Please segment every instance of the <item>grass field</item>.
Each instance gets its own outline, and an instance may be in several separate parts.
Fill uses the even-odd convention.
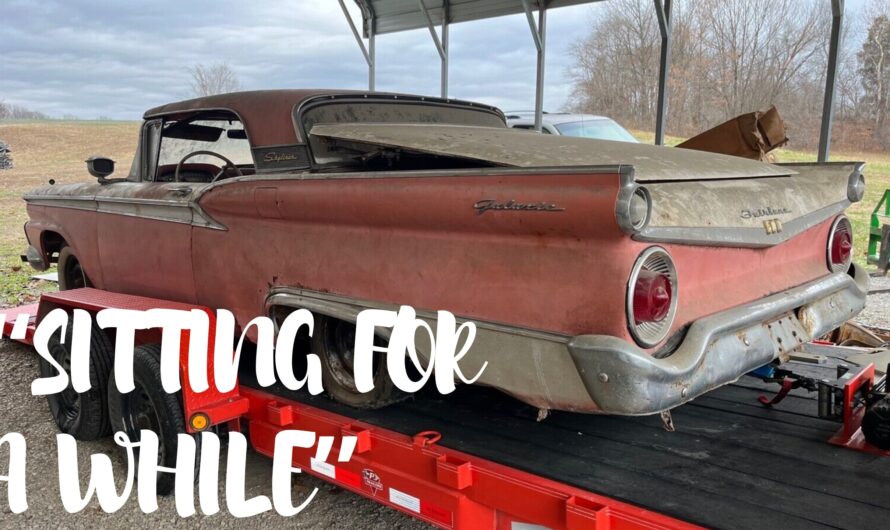
[[[27,219],[25,204],[21,198],[23,192],[45,185],[51,178],[60,184],[93,179],[85,170],[84,160],[90,156],[100,154],[116,160],[116,174],[127,174],[137,142],[139,122],[36,121],[31,122],[0,122],[0,138],[10,145],[15,166],[12,170],[0,170],[0,305],[14,305],[30,301],[44,289],[53,288],[52,284],[28,280],[34,272],[28,265],[21,262],[19,257],[27,245],[22,228]]]
[[[45,184],[52,178],[59,184],[92,179],[86,172],[84,160],[92,155],[109,156],[117,162],[116,175],[126,175],[131,163],[138,136],[139,122],[47,121],[30,122],[0,122],[0,138],[11,146],[15,169],[0,171],[0,306],[21,303],[32,299],[44,289],[53,287],[29,279],[33,271],[18,258],[27,246],[22,227],[27,219],[22,193]],[[864,200],[849,209],[848,214],[853,222],[857,249],[855,258],[857,262],[865,264],[870,213],[886,188],[890,188],[890,153],[878,153],[834,152],[832,160],[854,160],[866,162],[867,193]],[[777,153],[780,161],[815,161],[815,153],[782,149]],[[641,141],[652,142],[652,133],[635,133]],[[673,145],[682,140],[668,136],[667,143]]]

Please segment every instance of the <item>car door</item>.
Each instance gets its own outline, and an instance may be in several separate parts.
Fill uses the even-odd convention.
[[[162,122],[158,119],[144,123],[139,152],[139,179],[110,182],[102,186],[96,195],[98,241],[104,288],[112,291],[187,302],[195,302],[195,289],[191,255],[191,239],[194,217],[193,198],[208,183],[170,182],[156,182],[152,179],[156,169]]]

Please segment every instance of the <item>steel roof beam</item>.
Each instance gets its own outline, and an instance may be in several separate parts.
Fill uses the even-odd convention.
[[[372,9],[370,5],[361,5],[365,22],[365,31],[368,36],[368,45],[367,48],[362,37],[359,33],[355,24],[346,7],[344,0],[338,0],[341,8],[359,47],[362,52],[368,66],[369,72],[368,76],[369,91],[375,91],[376,78],[375,35],[375,29],[376,21]]]
[[[672,0],[654,0],[655,9],[661,36],[661,44],[659,70],[656,118],[655,145],[664,145],[666,115],[667,109],[667,81],[669,73],[671,56],[672,30],[671,17]]]
[[[427,26],[433,41],[439,54],[441,63],[441,97],[448,98],[448,71],[449,61],[448,38],[448,28],[449,24],[448,17],[449,4],[448,0],[443,0],[442,6],[443,12],[442,18],[441,39],[437,33],[433,21],[427,8],[423,0],[417,0],[420,9],[426,21]]]
[[[540,132],[542,128],[543,105],[544,77],[546,53],[546,16],[547,4],[546,0],[539,0],[538,4],[538,20],[536,25],[529,0],[522,0],[522,5],[527,17],[528,22],[537,50],[537,63],[535,101],[535,119],[534,130]]]
[[[818,154],[818,159],[820,163],[828,161],[830,154],[831,133],[833,118],[837,68],[841,33],[844,14],[844,0],[832,0],[832,22],[826,79]]]

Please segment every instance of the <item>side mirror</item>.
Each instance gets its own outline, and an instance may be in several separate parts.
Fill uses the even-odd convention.
[[[93,156],[86,160],[88,172],[93,176],[99,179],[100,182],[104,181],[105,177],[111,175],[114,171],[115,162],[110,158],[98,156]]]

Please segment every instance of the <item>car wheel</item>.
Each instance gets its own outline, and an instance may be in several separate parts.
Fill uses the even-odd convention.
[[[91,334],[89,372],[91,387],[87,392],[78,393],[73,389],[70,379],[68,387],[62,392],[47,396],[50,411],[60,431],[72,435],[78,440],[94,440],[109,434],[110,430],[107,402],[107,384],[109,374],[112,370],[114,349],[112,343],[103,330],[93,325]],[[71,348],[73,332],[73,326],[69,321],[64,341],[61,340],[61,330],[50,337],[47,344],[50,355],[69,375],[71,370]],[[57,375],[57,370],[41,357],[39,361],[40,377],[51,377]]]
[[[313,352],[319,356],[321,362],[323,386],[332,399],[356,408],[371,409],[380,408],[403,399],[406,395],[395,386],[389,377],[384,356],[376,354],[373,365],[373,372],[374,389],[363,394],[357,390],[354,375],[354,349],[356,328],[354,323],[323,316],[318,322],[312,338]],[[378,338],[375,343],[381,346],[386,344],[383,340]]]
[[[131,441],[139,441],[142,430],[151,430],[158,435],[158,466],[175,468],[178,448],[178,435],[187,432],[179,393],[172,394],[165,392],[162,386],[160,371],[160,344],[138,346],[134,351],[133,368],[134,390],[127,393],[119,392],[112,372],[108,386],[109,415],[113,432],[124,432]],[[168,473],[158,473],[156,490],[159,495],[168,495],[174,491],[175,475]],[[195,436],[196,446],[196,471],[200,458],[200,436]]]
[[[60,251],[57,265],[59,289],[63,291],[93,286],[90,280],[79,261],[72,251],[70,246],[66,246]]]

